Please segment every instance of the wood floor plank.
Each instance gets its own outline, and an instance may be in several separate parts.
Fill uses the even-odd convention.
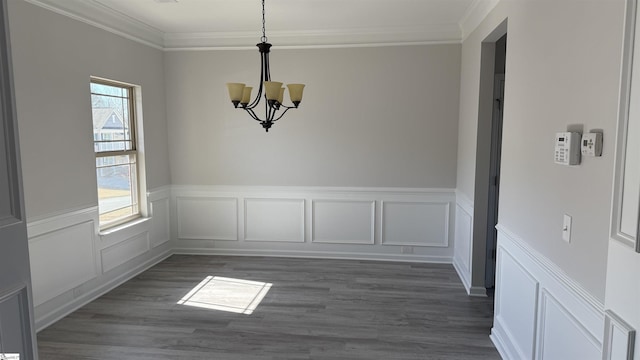
[[[500,359],[489,339],[493,306],[491,298],[473,298],[467,296],[451,265],[363,261],[175,255],[71,314],[38,334],[40,358],[48,360],[67,359],[90,360],[202,359],[241,360],[407,359]],[[252,314],[241,314],[177,304],[181,299],[208,276],[212,276],[270,283],[271,288]],[[222,283],[234,287],[234,282]]]

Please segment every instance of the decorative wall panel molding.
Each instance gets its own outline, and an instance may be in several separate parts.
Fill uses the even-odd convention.
[[[98,207],[96,206],[81,209],[34,218],[29,218],[27,224],[28,236],[30,239],[48,233],[84,222],[92,221],[97,224],[98,218]]]
[[[156,200],[150,200],[151,218],[152,218],[150,238],[151,246],[154,247],[161,245],[169,241],[171,237],[170,226],[171,221],[170,216],[171,207],[170,204],[170,197]]]
[[[601,341],[593,336],[577,318],[544,288],[541,293],[540,308],[539,312],[536,359],[540,360],[545,359],[586,359],[601,360]]]
[[[387,245],[420,246],[447,247],[449,236],[449,202],[428,202],[406,201],[382,201],[382,220],[381,224],[382,244]]]
[[[95,255],[96,251],[95,240],[95,223],[91,220],[52,230],[49,222],[47,226],[51,231],[29,238],[29,249],[31,266],[32,286],[35,306],[39,305],[94,278],[98,275],[98,266]]]
[[[37,329],[42,328],[174,253],[227,255],[308,257],[451,263],[453,254],[452,242],[454,213],[448,214],[455,201],[455,192],[451,189],[351,188],[293,187],[240,187],[222,186],[206,187],[172,186],[149,191],[147,198],[150,218],[143,218],[99,234],[97,225],[98,207],[81,209],[32,220],[28,225],[32,254]],[[418,234],[422,240],[436,236],[432,245],[425,241],[418,242],[419,246],[389,244],[383,245],[381,233],[383,215],[381,210],[385,202],[391,204],[392,216],[387,213],[386,224],[398,232],[401,227],[393,222],[406,223],[403,214],[435,225],[432,230],[425,227],[409,227],[408,233]],[[52,251],[50,246],[56,249],[54,260],[73,268],[64,273],[51,271],[53,265],[48,263]],[[401,208],[400,214],[393,214],[395,203]],[[402,208],[403,204],[419,205]]]
[[[99,232],[98,227],[98,207],[92,207],[30,219],[27,225],[28,232],[35,311],[35,321],[39,330],[141,272],[170,255],[173,250],[167,246],[170,237],[171,187],[163,187],[147,193],[147,203],[151,217],[137,219],[129,223]]]
[[[250,198],[245,200],[244,205],[244,241],[250,241],[293,242],[305,242],[305,201],[301,199]]]
[[[513,256],[502,248],[499,247],[497,257],[497,269],[494,320],[494,327],[492,333],[502,339],[507,338],[508,352],[513,358],[524,359],[532,359],[534,355],[537,303],[539,288],[539,283]]]
[[[470,211],[467,204],[458,201],[458,195],[456,198],[455,223],[455,233],[453,265],[466,289],[469,295],[471,291],[471,277],[473,233],[473,204]]]
[[[238,240],[238,203],[237,199],[228,197],[194,197],[196,196],[184,197],[181,196],[176,198],[178,238],[183,239],[218,240],[223,240],[234,241]]]
[[[364,189],[237,187],[174,187],[149,194],[152,219],[143,219],[118,233],[97,236],[97,206],[33,220],[28,225],[37,326],[39,330],[174,253],[227,255],[311,257],[454,263],[459,273],[466,273],[470,267],[470,246],[473,205],[457,200],[453,190],[432,189]],[[633,330],[613,315],[608,317],[606,328],[603,305],[555,265],[505,228],[499,225],[495,317],[491,338],[503,357],[529,359],[565,358],[575,354],[586,359],[601,356],[603,348],[612,359],[633,351]],[[180,238],[184,235],[202,235],[202,239]],[[210,216],[217,217],[216,227],[210,227]],[[180,231],[173,232],[169,224],[177,224]],[[177,242],[170,242],[171,236],[177,236]],[[231,242],[217,238],[240,239]],[[452,246],[455,228],[455,252]],[[454,203],[455,214],[449,214]]]
[[[611,310],[605,310],[605,328],[603,348],[603,360],[634,360],[635,346],[636,330]]]
[[[451,263],[453,253],[454,213],[455,193],[453,189],[377,188],[292,187],[246,186],[178,186],[172,188],[174,218],[180,231],[176,233],[175,253],[256,256],[276,256],[365,259]],[[222,241],[211,236],[192,238],[184,236],[195,234],[187,232],[185,224],[194,229],[206,229],[205,218],[199,214],[195,214],[188,219],[184,212],[184,202],[180,204],[182,198],[197,199],[224,198],[236,199],[238,206],[238,242]],[[383,241],[383,222],[387,231],[387,238]],[[234,209],[228,208],[225,216],[230,217]],[[382,215],[384,203],[387,207],[387,215]]]
[[[121,266],[107,275],[103,275],[99,281],[95,280],[80,287],[81,291],[61,297],[59,302],[57,298],[49,302],[36,307],[35,326],[37,332],[42,330],[64,317],[122,284],[172,255],[170,248],[157,253],[139,258],[139,261],[131,266]]]
[[[132,238],[107,248],[101,250],[102,264],[102,271],[105,273],[145,253],[150,249],[149,240],[149,232],[144,232]]]
[[[505,358],[534,359],[564,359],[568,358],[585,359],[601,359],[603,346],[604,312],[603,305],[567,275],[551,261],[533,249],[524,241],[502,226],[498,225],[498,249],[496,283],[496,301],[493,327],[491,337],[501,355]]]
[[[142,233],[148,233],[151,228],[152,218],[139,218],[125,224],[104,230],[99,232],[99,245],[98,249],[101,250],[129,240],[137,236]]]
[[[373,245],[375,241],[375,201],[333,200],[313,200],[312,205],[312,242],[319,243],[352,244],[366,244]]]

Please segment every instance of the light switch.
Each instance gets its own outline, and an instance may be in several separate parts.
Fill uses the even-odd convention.
[[[562,232],[562,239],[568,243],[570,243],[571,237],[571,233],[572,217],[566,214],[564,216]]]

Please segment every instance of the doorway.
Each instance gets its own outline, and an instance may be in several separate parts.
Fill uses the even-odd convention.
[[[486,252],[485,273],[485,286],[488,295],[493,295],[495,288],[495,280],[497,241],[498,208],[499,202],[500,172],[503,118],[504,95],[505,83],[505,71],[507,40],[506,34],[495,43],[495,59],[493,89],[493,109],[491,125],[489,180],[487,216]]]
[[[492,296],[495,288],[496,265],[497,233],[499,195],[503,113],[505,97],[506,85],[507,18],[481,42],[480,77],[479,89],[475,171],[472,255],[471,293],[480,296]]]

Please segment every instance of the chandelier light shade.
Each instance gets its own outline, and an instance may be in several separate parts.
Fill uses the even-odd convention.
[[[226,83],[231,101],[235,108],[239,108],[245,110],[252,118],[260,123],[267,132],[275,122],[282,118],[287,111],[294,108],[298,108],[301,102],[305,85],[303,84],[288,84],[287,86],[292,106],[283,105],[285,89],[282,82],[271,81],[269,58],[270,49],[272,45],[267,41],[265,26],[265,1],[262,0],[262,33],[261,42],[257,44],[261,58],[261,71],[259,85],[256,96],[252,101],[251,96],[252,88],[243,83]],[[257,115],[255,110],[262,102],[264,96],[264,115],[262,118]]]

